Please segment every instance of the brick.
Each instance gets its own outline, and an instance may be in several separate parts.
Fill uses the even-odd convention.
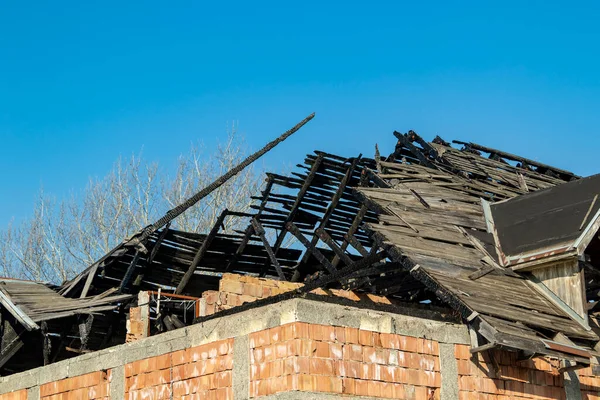
[[[399,349],[405,351],[409,352],[413,352],[413,353],[417,351],[417,338],[408,336],[400,336],[399,339],[399,345],[400,345]]]
[[[359,342],[359,330],[356,328],[352,328],[346,327],[345,330],[345,342],[351,344],[358,344]]]
[[[400,339],[398,335],[393,334],[381,333],[380,335],[380,339],[382,347],[390,349],[399,349],[400,347]]]
[[[351,291],[345,290],[333,289],[330,291],[333,296],[345,298],[357,302],[361,300],[359,296],[355,293]]]
[[[304,391],[316,391],[316,376],[313,376],[305,374],[301,374],[299,375],[298,376],[298,386],[299,390]]]
[[[243,294],[243,290],[245,284],[236,279],[227,279],[223,277],[220,281],[219,286],[219,291],[222,292],[231,293],[240,295]]]
[[[317,342],[312,340],[306,340],[300,339],[299,355],[304,356],[313,356],[313,355],[316,351],[316,346]]]
[[[257,300],[257,298],[252,296],[246,295],[240,295],[239,297],[238,295],[238,300],[236,305],[241,305],[245,303],[249,303],[253,302]]]
[[[368,396],[368,381],[358,379],[354,381],[355,383],[355,394],[359,396]]]
[[[254,333],[251,334],[249,338],[250,347],[252,348],[256,348],[266,346],[270,344],[270,337],[269,332],[270,331],[266,330],[265,331],[261,331]]]
[[[264,361],[269,362],[275,360],[276,356],[275,350],[275,346],[273,345],[269,346],[267,346],[263,348],[264,352]]]
[[[342,378],[329,376],[316,376],[316,390],[319,392],[342,393]]]
[[[321,358],[329,358],[331,357],[330,352],[330,348],[329,343],[318,341],[317,340],[316,345],[315,356]]]
[[[350,378],[343,378],[342,381],[342,393],[347,394],[352,394],[350,395],[356,394],[356,387],[355,380]]]
[[[335,337],[337,342],[342,342],[342,343],[346,342],[345,331],[346,330],[342,327],[334,327]]]
[[[377,397],[381,397],[381,383],[376,381],[370,380],[367,383],[367,394],[368,396]]]
[[[313,358],[309,360],[309,370],[310,374],[317,375],[325,375],[330,376],[334,375],[334,364],[333,360]]]
[[[262,286],[261,289],[262,289],[262,293],[261,297],[263,298],[267,298],[273,296],[273,288],[266,286]]]
[[[405,388],[406,387],[402,384],[394,384],[393,387],[393,398],[399,399],[403,399],[407,398]]]
[[[346,360],[362,361],[363,359],[363,346],[353,344],[343,345],[343,359]]]
[[[247,283],[243,284],[242,294],[256,299],[257,298],[262,298],[263,294],[263,286],[258,284],[251,283]]]
[[[202,298],[205,299],[207,304],[214,304],[218,302],[219,298],[219,291],[207,290],[202,293]]]
[[[342,359],[343,357],[343,345],[339,343],[330,343],[329,346],[329,353],[331,358],[334,359]]]
[[[280,325],[279,327],[275,327],[268,330],[270,339],[270,343],[275,343],[279,342],[283,340],[283,329]]]
[[[373,334],[374,333],[370,331],[360,330],[359,333],[359,344],[363,345],[364,346],[374,346]]]
[[[458,359],[467,359],[467,360],[471,358],[471,354],[468,346],[464,345],[457,344],[456,346],[455,344],[455,357]]]
[[[216,384],[217,388],[223,388],[232,386],[232,375],[231,371],[222,371],[224,372],[219,372],[215,374],[216,376]]]

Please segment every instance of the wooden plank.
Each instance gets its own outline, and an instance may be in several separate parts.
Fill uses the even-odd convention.
[[[40,329],[38,325],[26,314],[17,306],[13,303],[11,299],[9,294],[2,288],[0,288],[0,302],[9,313],[14,316],[17,321],[23,325],[23,327],[29,331],[36,330]]]
[[[225,219],[230,210],[224,209],[217,219],[211,230],[198,250],[189,266],[181,280],[177,286],[174,294],[182,294],[185,288],[195,271],[197,267],[200,263],[207,252],[210,245],[220,229]]]
[[[252,218],[251,223],[254,230],[259,237],[260,237],[267,252],[272,265],[275,267],[277,273],[280,280],[284,280],[286,279],[282,269],[268,241],[265,236],[265,231],[261,224],[256,218]]]

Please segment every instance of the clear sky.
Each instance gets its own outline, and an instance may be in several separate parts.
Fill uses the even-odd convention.
[[[504,1],[500,2],[398,1],[207,2],[201,1],[0,1],[0,226],[29,214],[40,186],[59,197],[84,187],[90,176],[103,176],[119,156],[140,153],[161,163],[172,163],[198,139],[209,145],[224,134],[228,122],[236,121],[254,150],[314,110],[318,116],[294,137],[275,150],[264,162],[276,170],[284,163],[299,163],[307,152],[318,149],[351,156],[360,152],[371,157],[376,141],[386,154],[394,145],[393,131],[413,129],[429,140],[439,133],[444,139],[470,140],[532,158],[586,175],[598,172],[600,110],[600,3],[596,1]]]

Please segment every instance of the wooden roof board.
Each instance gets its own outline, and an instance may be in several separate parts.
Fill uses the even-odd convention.
[[[466,226],[467,232],[480,241],[484,250],[496,257],[493,236],[486,232],[483,211],[477,195],[470,191],[463,191],[457,184],[451,187],[433,186],[429,176],[434,174],[433,169],[428,171],[419,165],[420,171],[414,173],[409,184],[417,194],[422,190],[424,198],[435,199],[435,203],[444,203],[444,211],[438,207],[426,207],[413,196],[409,196],[400,178],[395,188],[357,189],[359,193],[388,212],[378,215],[382,224],[368,224],[371,229],[383,235],[387,243],[393,244],[398,249],[471,310],[489,317],[491,321],[503,321],[508,325],[518,323],[530,337],[541,337],[537,329],[560,332],[576,338],[596,340],[597,336],[569,318],[567,314],[529,286],[524,278],[504,275],[500,269],[473,281],[468,276],[483,265],[484,253],[460,240],[451,240],[460,237],[455,225]],[[414,179],[425,175],[425,179],[417,184]],[[451,210],[455,211],[444,214],[445,210]]]
[[[101,311],[105,311],[116,307],[118,302],[129,299],[132,296],[126,295],[114,295],[105,297],[101,299],[86,298],[76,299],[64,297],[44,284],[39,282],[24,281],[18,280],[0,280],[0,288],[9,298],[12,303],[17,308],[32,321],[37,322],[59,318],[70,315],[81,314],[88,314]]]
[[[563,252],[574,247],[577,240],[584,232],[586,227],[593,222],[594,218],[600,209],[600,174],[581,179],[493,204],[489,205],[497,234],[499,245],[505,257],[516,260],[540,253],[549,253],[554,248],[556,252]]]

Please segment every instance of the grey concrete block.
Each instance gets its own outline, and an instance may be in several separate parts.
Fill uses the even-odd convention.
[[[69,373],[70,368],[69,359],[64,361],[47,366],[38,369],[39,371],[39,384],[41,385],[46,383],[64,379],[70,376]],[[97,368],[101,367],[97,363]]]
[[[41,368],[37,368],[32,370],[19,373],[5,377],[0,380],[0,394],[8,393],[11,392],[36,386],[39,382],[39,372]]]

